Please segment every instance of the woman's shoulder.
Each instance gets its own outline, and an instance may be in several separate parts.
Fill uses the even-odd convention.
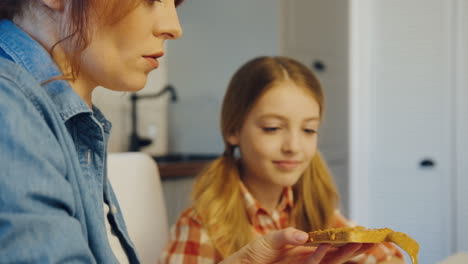
[[[59,115],[53,107],[45,92],[33,77],[22,67],[4,58],[0,58],[0,119],[1,123],[0,136],[0,147],[3,155],[0,155],[0,167],[5,166],[11,170],[1,171],[13,175],[18,175],[26,171],[34,171],[39,174],[41,170],[47,170],[42,174],[49,178],[52,173],[50,169],[56,170],[62,175],[67,175],[68,166],[63,153],[64,149],[62,143],[67,141],[64,137],[66,129],[63,125]],[[29,164],[25,168],[24,164]],[[47,164],[53,166],[43,166]]]
[[[45,105],[49,102],[46,93],[37,80],[25,69],[21,66],[7,59],[0,57],[0,98],[3,105],[12,105],[10,106],[19,105],[23,107],[29,104],[41,112],[48,107],[39,107]]]
[[[34,81],[33,77],[21,66],[14,62],[5,58],[0,57],[0,82],[3,83],[15,84],[20,83],[22,79],[27,79],[30,81]]]

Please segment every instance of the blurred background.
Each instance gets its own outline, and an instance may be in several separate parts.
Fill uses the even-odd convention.
[[[238,67],[251,58],[262,55],[287,55],[301,61],[315,72],[324,86],[326,98],[325,120],[321,131],[319,145],[333,173],[341,195],[341,211],[359,224],[369,227],[387,227],[407,233],[419,241],[421,246],[420,263],[436,263],[457,252],[468,251],[468,206],[464,201],[468,201],[468,107],[466,102],[468,98],[468,0],[239,0],[235,1],[187,0],[178,10],[184,33],[180,40],[168,42],[166,55],[159,70],[151,74],[146,87],[132,103],[131,94],[117,94],[100,89],[95,95],[95,102],[114,124],[110,145],[110,152],[128,151],[134,138],[141,140],[136,150],[148,153],[157,161],[162,179],[169,221],[172,225],[182,210],[189,205],[189,196],[194,177],[203,166],[222,152],[223,146],[219,130],[219,117],[221,102],[230,77]]]

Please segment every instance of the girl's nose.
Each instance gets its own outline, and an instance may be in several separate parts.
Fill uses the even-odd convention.
[[[288,132],[283,141],[282,147],[282,151],[286,153],[296,153],[299,151],[300,145],[300,136],[297,134],[292,132]]]

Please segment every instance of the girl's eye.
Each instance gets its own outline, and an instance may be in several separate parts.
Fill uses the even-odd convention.
[[[266,127],[262,128],[264,132],[265,132],[269,133],[274,132],[280,129],[279,127]]]
[[[313,134],[317,133],[317,131],[313,129],[304,129],[304,132],[308,134]]]

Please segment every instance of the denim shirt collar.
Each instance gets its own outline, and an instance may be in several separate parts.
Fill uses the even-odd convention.
[[[55,77],[62,75],[62,73],[45,48],[32,38],[16,25],[8,20],[4,19],[0,21],[0,48],[14,62],[24,67],[27,71],[31,73],[38,82],[42,83]],[[41,87],[45,88],[48,94],[54,103],[64,122],[76,115],[83,113],[93,113],[98,121],[102,124],[106,132],[110,132],[110,122],[107,121],[99,110],[94,105],[92,111],[80,96],[75,92],[67,81],[63,80],[49,82]]]

